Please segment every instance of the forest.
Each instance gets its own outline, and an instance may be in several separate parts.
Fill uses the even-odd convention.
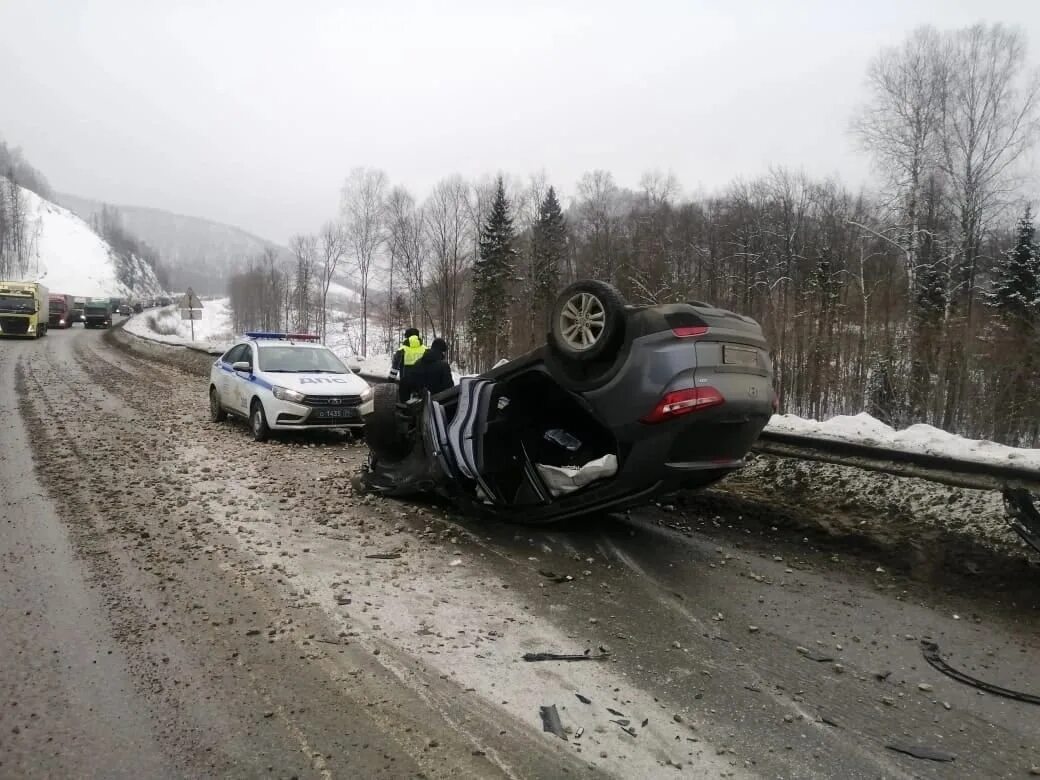
[[[346,329],[356,352],[387,351],[410,324],[447,339],[454,363],[474,372],[542,343],[553,296],[575,278],[592,277],[614,283],[633,305],[696,299],[748,314],[761,322],[769,339],[782,411],[817,418],[865,410],[897,427],[926,422],[960,434],[1027,446],[1040,446],[1040,267],[1029,200],[1036,182],[1029,165],[1037,137],[1039,81],[1027,60],[1025,35],[1010,27],[982,24],[954,31],[923,27],[877,54],[866,71],[863,105],[849,121],[849,133],[875,165],[876,181],[860,190],[780,167],[709,194],[684,194],[680,182],[667,172],[648,171],[634,188],[620,187],[608,170],[585,173],[567,197],[551,185],[550,175],[445,177],[422,200],[375,168],[356,168],[345,179],[337,216],[315,234],[293,236],[288,261],[269,251],[231,281],[229,290],[237,328]],[[357,292],[356,311],[337,320],[327,306],[330,285],[347,279]]]

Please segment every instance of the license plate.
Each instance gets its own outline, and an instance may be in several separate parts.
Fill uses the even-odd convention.
[[[357,417],[357,410],[350,408],[336,408],[332,409],[320,409],[315,411],[315,416],[319,418],[330,419],[349,419]]]
[[[749,367],[758,367],[758,351],[754,349],[730,345],[723,345],[723,363],[727,365],[735,365]]]

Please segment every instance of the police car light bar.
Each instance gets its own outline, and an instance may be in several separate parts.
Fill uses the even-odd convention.
[[[274,332],[252,331],[244,334],[247,338],[267,340],[313,341],[317,343],[319,336],[312,334],[292,334],[280,332]]]

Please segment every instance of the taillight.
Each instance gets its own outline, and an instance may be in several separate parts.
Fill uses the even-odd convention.
[[[640,419],[644,423],[656,423],[694,412],[724,404],[725,400],[719,391],[711,387],[700,387],[680,390],[667,393],[658,403],[652,412]]]
[[[696,326],[677,327],[672,329],[673,335],[679,338],[687,338],[701,336],[707,334],[709,330],[708,325],[700,325]]]

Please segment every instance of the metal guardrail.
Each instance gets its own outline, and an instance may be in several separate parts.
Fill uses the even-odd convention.
[[[761,453],[846,465],[903,476],[916,477],[957,487],[1002,490],[1007,487],[1017,487],[1040,492],[1040,471],[1009,465],[988,464],[952,457],[902,451],[883,447],[796,434],[774,432],[765,430],[753,449]]]
[[[900,476],[918,478],[955,487],[980,490],[995,490],[1002,493],[1008,524],[1027,544],[1040,552],[1040,515],[1034,495],[1040,495],[1040,471],[1011,465],[988,464],[952,457],[909,452],[876,446],[795,434],[763,431],[752,450],[764,454],[848,466]]]

